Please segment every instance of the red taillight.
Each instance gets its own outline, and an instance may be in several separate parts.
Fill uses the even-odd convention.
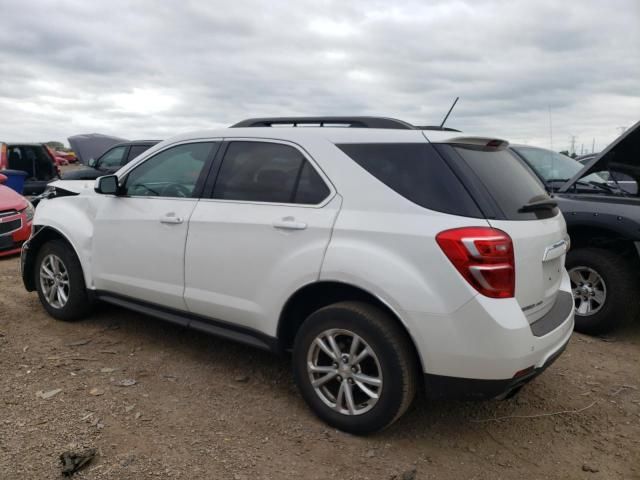
[[[0,145],[0,170],[7,169],[9,168],[7,158],[7,148],[6,144],[2,143]]]
[[[486,227],[469,227],[443,231],[436,236],[436,240],[447,257],[466,280],[478,291],[486,296],[494,298],[508,298],[514,296],[515,286],[515,274],[513,248],[511,238],[504,231]]]

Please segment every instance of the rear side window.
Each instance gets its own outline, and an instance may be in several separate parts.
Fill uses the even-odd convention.
[[[127,158],[126,162],[123,163],[128,163],[139,155],[147,150],[152,146],[150,145],[132,145],[130,148]]]
[[[533,202],[549,198],[543,186],[537,177],[523,164],[519,158],[507,149],[499,150],[490,150],[468,146],[453,145],[453,149],[461,156],[467,167],[471,169],[483,184],[507,220],[530,220],[555,216],[558,212],[558,208],[532,211],[521,211],[522,207]]]
[[[425,208],[445,213],[469,217],[482,218],[482,213],[460,181],[432,145],[425,143],[370,143],[366,144],[338,144],[339,148],[369,173],[399,194],[412,202]]]
[[[317,204],[327,197],[330,191],[319,175],[305,158],[300,151],[290,146],[276,143],[260,142],[239,142],[230,143],[224,157],[214,189],[213,198],[231,200],[279,203]]]

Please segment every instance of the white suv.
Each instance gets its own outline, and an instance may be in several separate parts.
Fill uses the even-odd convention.
[[[446,131],[425,131],[397,120],[371,117],[252,119],[231,128],[179,136],[156,145],[116,173],[93,182],[59,181],[36,209],[33,237],[23,246],[22,273],[26,289],[37,291],[44,307],[55,319],[75,320],[86,315],[95,300],[105,301],[176,323],[277,352],[291,352],[295,379],[305,400],[319,417],[341,430],[362,434],[382,429],[398,419],[409,406],[419,385],[432,397],[475,398],[508,397],[549,365],[565,348],[573,328],[573,303],[569,279],[563,265],[568,245],[564,219],[535,177],[513,158],[505,141]]]

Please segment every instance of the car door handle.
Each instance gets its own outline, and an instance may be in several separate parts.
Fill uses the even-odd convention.
[[[160,222],[164,224],[179,224],[183,223],[184,219],[180,217],[173,215],[166,215],[160,218]]]
[[[292,217],[285,217],[285,218],[273,222],[273,227],[277,229],[296,230],[303,230],[307,228],[307,224],[303,222],[298,222]]]

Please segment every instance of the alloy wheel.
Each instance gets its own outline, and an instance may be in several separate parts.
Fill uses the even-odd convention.
[[[590,267],[584,266],[576,266],[569,271],[570,280],[576,309],[576,314],[584,316],[594,315],[601,310],[606,300],[607,294],[606,285],[601,275]]]
[[[350,331],[342,329],[330,329],[319,334],[310,345],[307,356],[307,370],[311,384],[319,398],[328,406],[335,411],[345,415],[361,415],[372,409],[379,400],[383,384],[382,370],[377,355],[368,343],[358,335]]]
[[[39,274],[40,283],[43,295],[49,305],[54,308],[59,309],[65,306],[69,297],[70,286],[68,270],[62,261],[57,255],[49,254],[43,260],[40,267]]]

